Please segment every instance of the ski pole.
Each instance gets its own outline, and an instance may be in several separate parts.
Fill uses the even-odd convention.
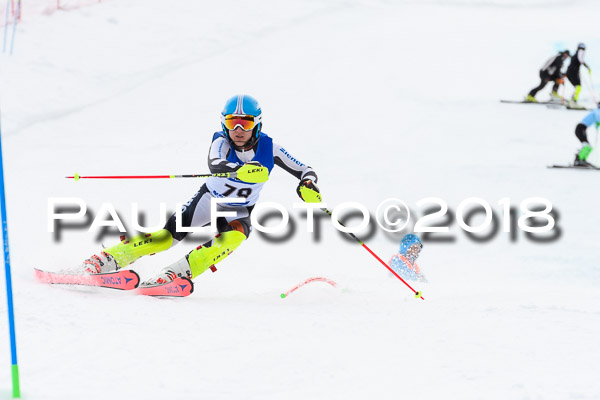
[[[10,54],[11,55],[13,54],[13,50],[15,41],[16,30],[18,21],[19,20],[20,10],[20,4],[21,6],[20,0],[17,4],[17,12],[14,17],[13,22],[13,29],[11,41]]]
[[[596,138],[594,140],[594,148],[597,148],[598,146],[598,137],[600,134],[598,131],[598,126],[599,128],[600,124],[596,123]],[[599,157],[596,157],[596,161],[598,158]],[[597,151],[596,154],[598,154]]]
[[[597,102],[596,97],[594,93],[594,87],[592,79],[591,70],[590,68],[589,73],[589,81],[587,86],[590,91],[594,103],[596,107],[598,103]]]
[[[414,292],[416,298],[421,298],[422,300],[426,300],[422,296],[422,291],[417,291],[413,288],[389,266],[378,256],[365,244],[352,233],[350,232],[346,232],[354,239],[363,247],[395,276],[400,280],[410,289]],[[326,213],[332,218],[332,213],[326,208],[321,208],[322,211]],[[342,226],[345,226],[339,221],[337,222]]]
[[[234,172],[229,173],[201,174],[173,175],[134,175],[112,176],[81,176],[75,172],[74,176],[67,176],[66,179],[73,179],[77,181],[81,179],[163,179],[186,178],[206,178],[210,177],[229,178],[236,178],[237,174],[238,173]]]
[[[8,24],[9,20],[9,10],[10,0],[7,0],[6,10],[5,21],[4,29],[3,46],[3,53],[5,53],[6,52],[7,42]]]

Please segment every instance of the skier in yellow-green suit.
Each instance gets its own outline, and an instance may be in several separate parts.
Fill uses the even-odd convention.
[[[192,279],[224,259],[248,237],[252,229],[250,215],[262,188],[266,182],[273,167],[277,165],[299,179],[298,194],[306,202],[320,202],[321,198],[317,184],[317,176],[314,170],[300,161],[262,132],[262,112],[257,100],[247,95],[236,95],[227,100],[221,116],[222,131],[215,133],[209,151],[208,163],[211,173],[236,172],[237,178],[209,178],[183,208],[179,225],[183,227],[198,227],[208,225],[211,220],[211,198],[244,198],[243,203],[217,203],[217,211],[235,211],[237,216],[217,218],[218,235],[140,285],[152,285],[168,283],[180,276]],[[86,273],[105,273],[126,267],[140,257],[170,249],[186,236],[187,232],[178,232],[175,213],[160,231],[131,238],[106,249],[84,261],[83,266]]]

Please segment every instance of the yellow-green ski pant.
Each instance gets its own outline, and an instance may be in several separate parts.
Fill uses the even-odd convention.
[[[118,244],[103,250],[114,257],[119,267],[123,268],[132,263],[139,258],[143,256],[161,252],[170,248],[173,242],[173,238],[171,234],[168,230],[163,229],[153,233],[141,234],[129,239],[123,240]]]
[[[581,85],[577,85],[575,88],[575,91],[573,97],[573,99],[576,103],[578,100],[578,98],[582,88]]]
[[[240,245],[247,237],[242,232],[235,230],[231,230],[222,233],[218,235],[210,242],[193,250],[187,257],[192,274],[192,279],[206,271],[209,267],[213,266],[224,259]]]
[[[139,235],[106,249],[104,251],[114,257],[118,265],[122,268],[129,265],[142,256],[154,254],[169,249],[173,243],[173,239],[171,233],[164,229],[153,233]],[[216,264],[224,259],[240,245],[246,238],[245,234],[237,230],[232,230],[221,233],[212,240],[190,252],[187,257],[192,273],[192,278],[201,274],[210,267]]]

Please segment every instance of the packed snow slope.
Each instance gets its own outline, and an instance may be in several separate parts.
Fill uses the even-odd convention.
[[[572,132],[585,113],[528,105],[501,105],[500,98],[520,100],[538,81],[538,69],[555,51],[585,42],[593,80],[584,75],[583,102],[599,97],[587,86],[600,79],[600,39],[596,23],[600,5],[594,1],[400,1],[328,0],[293,2],[112,0],[45,13],[42,1],[23,1],[23,20],[17,27],[12,56],[8,54],[12,26],[7,26],[7,52],[0,57],[2,134],[19,361],[23,399],[401,399],[599,399],[598,374],[600,319],[599,172],[546,169],[549,164],[571,162],[579,143]],[[260,198],[285,205],[297,227],[287,240],[272,241],[257,231],[213,272],[196,278],[196,291],[186,299],[159,299],[94,288],[53,287],[33,281],[33,267],[55,270],[75,265],[119,237],[88,232],[90,220],[56,234],[48,232],[48,200],[53,197],[78,197],[96,214],[104,203],[111,203],[130,227],[132,203],[138,203],[148,226],[160,224],[159,203],[172,211],[199,190],[202,180],[79,181],[63,179],[66,175],[187,174],[207,172],[206,157],[212,134],[220,128],[219,113],[228,96],[247,92],[261,100],[265,133],[319,173],[319,185],[330,210],[347,201],[362,203],[373,213],[385,198],[401,198],[414,212],[406,234],[429,205],[417,206],[419,199],[439,196],[454,214],[463,200],[477,196],[490,204],[500,225],[496,234],[481,242],[470,239],[453,218],[437,218],[433,223],[450,225],[450,232],[426,237],[420,265],[430,282],[414,284],[426,298],[420,301],[366,251],[337,231],[327,219],[320,219],[318,232],[306,233],[306,220],[295,208],[297,180],[280,169],[275,169]],[[503,232],[501,198],[517,208],[528,197],[547,197],[559,216],[549,242],[534,241],[513,225],[511,233]],[[133,264],[144,280],[187,253],[209,236],[198,235],[168,251]],[[10,359],[5,301],[1,301],[0,399],[10,396]],[[372,222],[373,235],[358,235],[386,261],[398,250],[399,234],[387,234]],[[314,282],[282,300],[279,294],[314,275],[336,280],[338,288]],[[590,141],[596,144],[597,132],[590,128]],[[548,97],[549,87],[537,97]],[[483,221],[481,213],[471,223]]]

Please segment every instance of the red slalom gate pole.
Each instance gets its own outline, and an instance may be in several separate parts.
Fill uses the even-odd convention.
[[[423,300],[425,300],[422,295],[422,291],[417,291],[413,288],[401,277],[394,271],[378,256],[365,244],[352,233],[350,232],[346,232],[354,239],[363,247],[383,265],[395,276],[405,284],[408,288],[412,290],[415,295],[415,298],[420,298]],[[320,209],[330,216],[333,214],[326,208],[322,208]],[[337,222],[341,225],[344,226],[340,221]]]
[[[420,298],[424,300],[422,296],[420,291],[417,291],[413,288],[401,277],[394,271],[379,257],[367,246],[359,240],[360,244],[371,254],[379,261],[391,272],[399,279],[409,288],[414,292],[415,296],[415,297]]]

